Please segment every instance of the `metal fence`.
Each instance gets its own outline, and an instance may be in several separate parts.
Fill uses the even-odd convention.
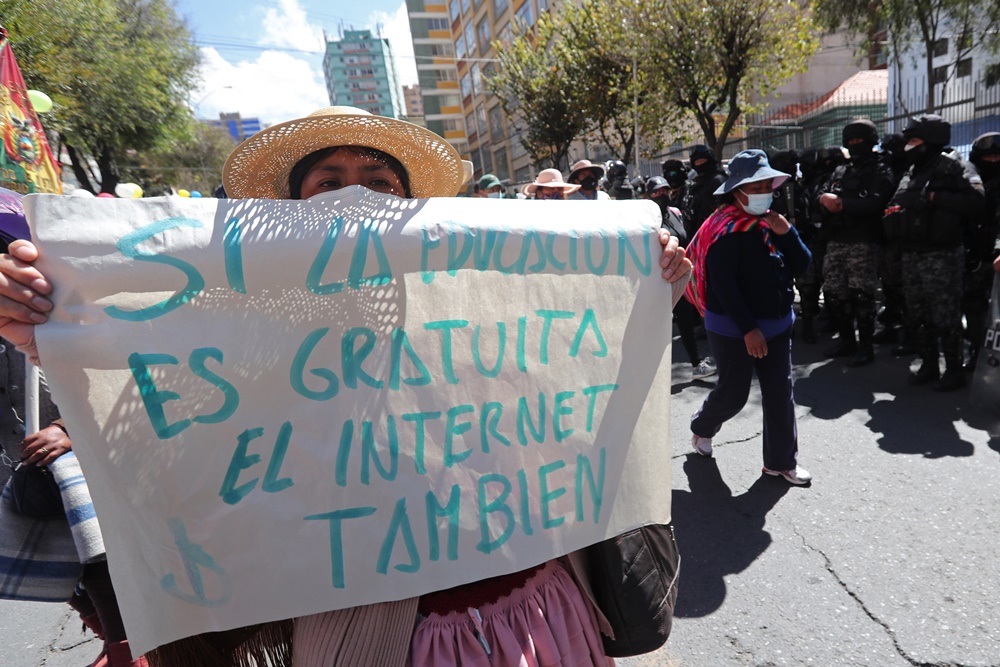
[[[842,128],[850,121],[865,118],[872,120],[882,133],[901,132],[911,117],[927,109],[926,90],[899,90],[888,102],[884,93],[832,99],[827,96],[766,111],[758,115],[746,115],[736,129],[738,136],[727,139],[723,151],[723,158],[728,159],[740,151],[752,148],[780,150],[841,145]],[[948,86],[947,96],[941,95],[935,100],[934,111],[952,124],[952,144],[966,155],[974,139],[984,132],[1000,131],[1000,84],[988,86],[981,82],[971,81],[965,84]],[[641,161],[640,171],[645,175],[659,174],[662,161],[672,158],[688,159],[691,145],[675,145],[663,153]]]

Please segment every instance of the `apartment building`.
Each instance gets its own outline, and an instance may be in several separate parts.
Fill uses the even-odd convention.
[[[377,115],[398,118],[406,115],[403,93],[388,39],[375,35],[369,30],[344,30],[340,39],[334,40],[327,39],[323,67],[329,98],[332,105],[344,105],[358,107]]]
[[[485,80],[496,67],[496,55],[492,42],[509,43],[519,32],[534,26],[541,11],[550,10],[551,0],[450,0],[434,3],[423,0],[407,0],[407,4],[428,128],[447,138],[465,158],[473,162],[476,175],[493,172],[501,179],[524,181],[533,175],[529,156],[518,139],[517,130],[503,112],[498,99],[488,91]]]

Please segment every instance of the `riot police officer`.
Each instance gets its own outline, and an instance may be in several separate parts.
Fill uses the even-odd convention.
[[[902,252],[899,243],[885,238],[880,248],[879,267],[879,274],[882,286],[883,308],[877,319],[884,327],[875,333],[875,343],[889,343],[898,341],[898,345],[893,348],[893,353],[899,357],[918,352],[912,343],[916,337],[905,329],[905,303],[903,295]],[[896,188],[910,166],[907,160],[905,148],[907,141],[901,133],[886,133],[880,140],[882,159],[892,171]]]
[[[978,354],[984,343],[990,294],[994,277],[992,268],[993,262],[998,255],[997,242],[1000,231],[1000,132],[990,132],[982,135],[973,142],[969,158],[982,179],[985,192],[985,208],[982,215],[974,221],[967,244],[966,265],[963,289],[963,311],[967,325],[966,334],[970,344],[970,355],[965,367],[968,372],[974,370]]]
[[[633,187],[627,177],[627,168],[624,162],[618,160],[609,162],[606,171],[608,182],[608,191],[612,199],[620,200],[625,199],[632,199],[636,197]]]
[[[848,163],[837,168],[816,199],[822,218],[822,233],[827,241],[823,280],[826,298],[839,333],[839,341],[825,353],[829,357],[854,356],[847,364],[853,367],[871,364],[874,360],[873,336],[875,327],[878,247],[881,236],[881,221],[887,203],[894,193],[894,181],[890,170],[874,151],[879,138],[877,129],[872,121],[865,119],[849,123],[842,131],[843,141],[851,156]]]
[[[677,159],[672,159],[662,162],[662,168],[663,177],[668,185],[667,196],[671,206],[683,210],[685,196],[687,191],[688,171],[681,160]]]
[[[911,164],[889,204],[884,221],[886,236],[901,243],[906,312],[916,339],[922,365],[908,377],[911,384],[920,385],[936,381],[934,388],[942,392],[957,389],[965,384],[963,372],[963,342],[961,316],[962,278],[965,256],[963,244],[969,220],[980,214],[983,206],[984,192],[981,179],[971,166],[943,152],[950,141],[951,125],[936,114],[922,114],[912,119],[902,134],[907,140],[905,153]],[[939,338],[944,352],[946,370],[943,376],[939,372],[938,344]]]
[[[721,168],[713,151],[707,145],[695,145],[690,152],[690,162],[694,175],[688,183],[687,188],[687,195],[682,210],[685,217],[685,225],[690,239],[702,224],[715,210],[718,206],[719,202],[714,193],[727,178],[725,171]]]

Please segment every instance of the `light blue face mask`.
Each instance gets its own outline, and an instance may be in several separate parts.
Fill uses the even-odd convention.
[[[749,194],[740,190],[749,201],[743,207],[748,214],[756,216],[763,216],[768,210],[773,200],[773,193],[757,194]]]
[[[500,199],[504,198],[504,193],[500,192],[493,192],[488,194],[488,198],[496,198]]]

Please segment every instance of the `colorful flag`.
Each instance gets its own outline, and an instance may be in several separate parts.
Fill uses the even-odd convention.
[[[59,168],[54,159],[41,123],[28,98],[26,87],[5,31],[0,28],[0,136],[2,143],[0,150],[0,186],[23,194],[36,193],[61,193],[62,189]]]

